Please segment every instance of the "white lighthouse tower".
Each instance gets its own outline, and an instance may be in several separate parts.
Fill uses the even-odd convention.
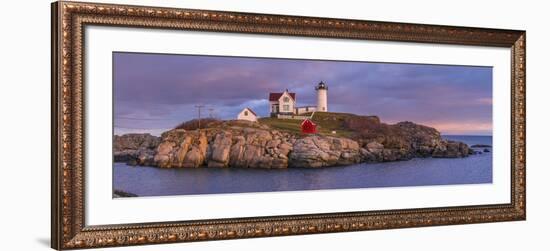
[[[328,89],[327,85],[323,82],[321,81],[315,88],[317,92],[317,107],[316,111],[319,112],[326,112],[328,111],[328,107],[327,94]]]

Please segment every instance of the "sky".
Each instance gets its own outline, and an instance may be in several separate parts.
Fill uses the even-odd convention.
[[[157,135],[176,126],[181,122],[199,117],[196,105],[204,105],[201,117],[211,116],[222,119],[234,119],[243,108],[249,107],[261,117],[269,115],[268,96],[270,92],[281,92],[286,89],[295,93],[298,106],[316,105],[316,93],[314,88],[321,80],[328,85],[328,111],[380,116],[382,122],[393,124],[402,121],[409,121],[433,127],[447,135],[492,135],[492,67],[361,62],[232,57],[155,54],[114,52],[114,118],[115,134],[146,132]]]

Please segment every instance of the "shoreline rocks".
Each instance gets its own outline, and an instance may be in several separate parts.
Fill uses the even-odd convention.
[[[113,192],[113,198],[117,198],[130,197],[138,197],[138,195],[131,193],[120,190],[115,189]]]
[[[433,128],[408,122],[401,122],[394,125],[382,124],[374,116],[367,117],[363,120],[358,116],[349,124],[356,133],[352,138],[318,135],[300,135],[273,129],[264,124],[245,121],[222,121],[212,127],[196,130],[175,129],[165,132],[159,138],[148,134],[128,134],[114,137],[114,159],[118,162],[125,162],[132,165],[144,165],[162,168],[198,168],[202,167],[223,168],[314,168],[349,165],[366,162],[370,163],[409,160],[416,157],[451,158],[461,158],[477,153],[463,142],[442,139],[439,132]]]
[[[350,139],[325,136],[326,137],[315,135],[296,140],[293,146],[293,150],[290,154],[289,159],[289,167],[302,167],[313,168],[331,166],[336,166],[349,165],[359,163],[363,160],[363,157],[358,143]]]
[[[115,162],[126,162],[131,165],[144,164],[154,164],[150,161],[146,161],[153,158],[156,153],[156,149],[161,142],[161,138],[154,136],[150,134],[141,134],[133,133],[131,134],[126,134],[121,136],[115,135],[113,139],[113,157]]]
[[[469,147],[476,148],[489,148],[493,147],[491,145],[483,144],[475,144]]]
[[[453,141],[447,140],[449,141],[443,141],[435,147],[435,148],[432,154],[432,157],[437,158],[447,158],[462,157],[466,157],[471,154],[473,153],[471,149],[466,144],[461,142]]]

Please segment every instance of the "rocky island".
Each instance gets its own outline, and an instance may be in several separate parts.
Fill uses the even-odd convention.
[[[197,168],[201,167],[234,168],[312,168],[349,165],[365,162],[383,162],[409,160],[413,158],[461,158],[475,153],[469,146],[461,142],[445,140],[436,129],[410,122],[402,122],[395,124],[381,123],[378,117],[339,113],[323,113],[312,117],[319,128],[319,134],[302,134],[295,130],[292,123],[299,125],[300,121],[265,118],[255,122],[231,120],[225,121],[211,119],[202,121],[203,126],[199,129],[196,121],[188,121],[171,130],[165,132],[159,137],[148,134],[127,134],[114,137],[114,161],[125,162],[131,165],[155,166],[161,168]]]

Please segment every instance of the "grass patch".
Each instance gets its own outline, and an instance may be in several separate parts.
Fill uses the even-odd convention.
[[[312,121],[317,124],[317,130],[319,134],[326,135],[330,135],[340,137],[346,137],[351,138],[354,132],[345,128],[344,123],[345,119],[353,116],[357,116],[353,114],[341,113],[318,112],[313,115]],[[268,125],[273,128],[279,130],[291,133],[297,134],[301,134],[301,126],[302,120],[292,119],[279,119],[269,117],[271,118],[260,118],[258,122]],[[331,132],[335,131],[335,133]]]
[[[317,128],[320,133],[326,135],[332,135],[340,137],[346,137],[351,138],[355,132],[345,127],[345,120],[348,118],[356,116],[357,115],[345,113],[321,112],[316,112],[313,116],[312,120],[317,124]],[[335,134],[331,133],[335,130]]]
[[[260,123],[268,125],[273,128],[278,130],[292,133],[296,134],[300,134],[301,132],[300,123],[301,125],[302,120],[288,119],[282,119],[272,118],[268,117],[270,118],[260,118],[259,121]]]

